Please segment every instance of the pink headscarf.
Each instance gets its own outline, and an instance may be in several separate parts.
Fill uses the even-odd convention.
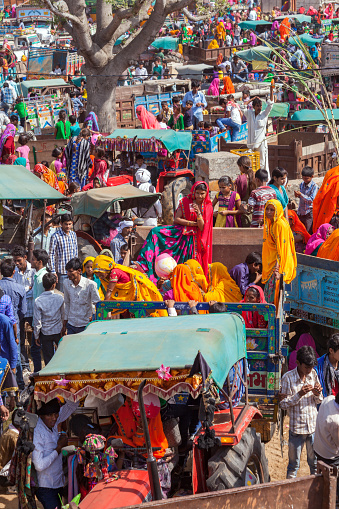
[[[328,223],[324,223],[326,224],[321,225],[317,230],[310,238],[306,246],[305,250],[305,254],[309,255],[326,240],[326,237],[328,229],[332,226]]]
[[[142,128],[145,129],[161,129],[161,127],[159,123],[153,114],[147,111],[145,107],[141,105],[137,106],[136,111],[138,117],[142,124]]]
[[[295,369],[297,366],[296,362],[297,358],[297,352],[301,347],[306,346],[311,346],[314,350],[317,358],[319,358],[319,356],[316,351],[316,346],[313,338],[310,333],[305,333],[300,336],[296,346],[296,349],[290,354],[289,363],[289,370]]]
[[[219,86],[220,80],[219,78],[214,78],[211,83],[208,90],[207,95],[215,96],[219,96],[220,92]]]

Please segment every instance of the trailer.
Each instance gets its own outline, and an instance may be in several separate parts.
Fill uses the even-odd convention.
[[[184,57],[188,57],[190,61],[196,61],[207,64],[214,64],[219,54],[223,54],[223,57],[228,57],[232,56],[233,52],[238,50],[249,49],[251,45],[247,44],[243,44],[242,46],[226,46],[216,49],[207,49],[200,47],[189,45],[184,44],[183,49]]]

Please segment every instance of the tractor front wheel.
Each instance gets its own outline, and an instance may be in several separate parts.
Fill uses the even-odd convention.
[[[261,435],[253,428],[247,428],[244,433],[240,442],[233,447],[223,446],[218,448],[214,455],[208,460],[208,473],[207,486],[210,492],[261,483],[269,482],[270,478],[267,459],[265,453],[265,446],[261,442]]]

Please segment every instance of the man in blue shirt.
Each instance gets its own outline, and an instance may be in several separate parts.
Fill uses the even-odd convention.
[[[5,314],[0,313],[0,355],[7,360],[14,374],[15,374],[18,358],[18,347],[14,335],[13,326],[9,318]]]
[[[309,166],[305,166],[302,170],[302,178],[303,182],[300,184],[299,191],[295,191],[295,196],[299,198],[299,206],[297,212],[299,218],[306,228],[308,232],[312,234],[313,226],[313,201],[319,189],[318,185],[314,181],[313,183],[314,169]]]
[[[186,101],[193,101],[192,113],[193,117],[193,128],[196,129],[198,128],[198,123],[203,120],[203,111],[207,106],[207,102],[204,94],[200,90],[200,83],[197,81],[192,81],[192,90],[186,93],[182,101],[182,106],[186,108]]]
[[[12,301],[14,314],[17,324],[17,330],[18,336],[15,340],[17,344],[18,353],[17,370],[17,378],[18,386],[22,391],[25,387],[22,374],[21,356],[19,339],[20,335],[20,322],[24,317],[27,311],[26,294],[25,288],[21,285],[15,282],[13,278],[16,266],[13,259],[5,259],[1,265],[1,274],[3,277],[0,283],[0,287],[6,294],[10,296]]]
[[[229,272],[232,279],[236,282],[239,287],[242,294],[244,296],[248,287],[252,284],[257,284],[261,279],[262,261],[261,254],[256,252],[252,252],[245,258],[245,263],[241,263],[233,267]],[[254,281],[251,282],[250,274],[256,274]]]

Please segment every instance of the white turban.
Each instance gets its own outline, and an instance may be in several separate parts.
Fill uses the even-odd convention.
[[[141,168],[137,170],[135,174],[136,180],[142,184],[144,183],[148,183],[151,178],[151,174],[147,169],[143,169]]]
[[[133,227],[134,224],[133,221],[123,221],[119,223],[119,227],[117,228],[117,232],[120,233],[121,233],[123,229],[129,227]]]

